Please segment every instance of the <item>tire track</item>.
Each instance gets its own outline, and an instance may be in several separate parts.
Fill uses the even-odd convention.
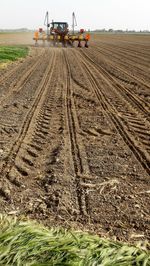
[[[0,104],[0,108],[3,108],[3,106],[5,103],[7,98],[9,98],[15,91],[15,93],[20,91],[23,87],[27,83],[29,78],[33,75],[37,68],[42,62],[45,52],[43,52],[42,55],[41,55],[30,65],[29,66],[28,70],[25,69],[25,70],[22,74],[18,82],[16,84],[16,80],[13,80],[9,86],[8,85],[8,89],[6,89],[1,97]],[[14,73],[17,71],[15,70],[16,71],[12,73]]]
[[[142,73],[141,70],[136,68],[136,65],[132,65],[131,67],[129,63],[126,59],[126,62],[118,58],[115,58],[115,55],[109,54],[105,51],[101,50],[98,53],[97,49],[94,49],[94,50],[91,57],[92,58],[111,74],[112,76],[118,80],[124,85],[129,87],[129,91],[134,91],[137,96],[143,101],[146,106],[147,104],[147,98],[149,95],[149,88],[150,90],[149,81],[150,81],[149,76],[149,72],[148,67],[143,70],[143,67],[142,69]],[[145,99],[142,99],[141,95],[142,97],[143,95]],[[89,53],[90,55],[90,51],[88,51]]]
[[[149,59],[150,54],[146,54],[141,51],[143,48],[139,49],[141,50],[139,52],[136,46],[136,51],[135,48],[129,51],[128,47],[120,47],[120,44],[119,47],[112,44],[111,43],[111,48],[105,43],[106,44],[101,44],[102,48],[109,52],[111,55],[113,50],[114,52],[115,50],[115,55],[119,57],[120,59],[120,56],[124,58],[125,60],[129,60],[131,65],[133,66],[138,63],[138,67],[141,68],[141,60],[144,67],[148,67],[149,66],[149,62],[148,57]],[[95,48],[99,48],[97,49],[101,48],[99,46]],[[142,57],[141,55],[142,53]]]
[[[81,184],[81,179],[84,183],[86,178],[84,177],[89,176],[90,172],[87,160],[87,158],[84,146],[82,140],[81,135],[79,135],[80,129],[80,127],[76,111],[76,109],[73,96],[73,82],[70,67],[67,56],[65,50],[64,53],[64,58],[66,65],[66,71],[65,76],[67,76],[66,85],[66,90],[64,94],[65,110],[65,127],[66,137],[69,141],[69,149],[71,152],[72,159],[73,163],[74,173],[76,185],[76,191],[78,200],[78,204],[80,212],[81,215],[85,215],[85,216],[89,215],[89,208],[88,197],[86,189],[83,188]]]
[[[124,98],[127,102],[130,101],[133,107],[137,109],[138,112],[141,112],[142,116],[144,114],[147,119],[149,119],[150,109],[150,108],[149,104],[140,98],[136,96],[127,88],[121,84],[120,83],[115,77],[110,74],[104,68],[94,61],[93,61],[91,57],[89,56],[82,50],[82,54],[85,56],[83,57],[88,59],[87,60],[91,62],[95,69],[100,70],[104,77],[108,80],[113,84],[113,88],[116,89],[116,92],[119,92]]]
[[[25,136],[22,142],[17,155],[15,159],[15,164],[12,168],[8,177],[12,180],[17,180],[19,175],[21,176],[25,176],[32,175],[32,177],[36,175],[35,165],[40,155],[46,144],[48,144],[47,137],[48,139],[50,128],[50,124],[53,113],[52,112],[56,103],[56,99],[55,94],[57,91],[54,85],[52,85],[56,83],[55,77],[57,72],[56,68],[58,61],[57,63],[58,58],[56,56],[54,52],[55,59],[51,62],[52,67],[50,72],[49,78],[45,86],[45,89],[38,103],[36,110],[33,115],[29,126]],[[41,163],[39,160],[38,165]]]
[[[100,73],[98,69],[95,68],[95,62],[93,65],[86,57],[82,58],[77,55],[83,66],[86,73],[89,78],[91,83],[91,87],[95,93],[95,94],[104,110],[105,110],[113,122],[117,130],[136,157],[148,174],[150,174],[150,153],[149,146],[150,134],[150,130],[149,123],[145,121],[145,119],[134,109],[133,109],[131,105],[122,99],[119,94],[117,94],[113,88],[113,84],[110,82],[109,77],[104,71]],[[102,83],[100,83],[96,76],[98,74]]]
[[[99,58],[100,54],[102,54],[103,58],[104,56],[106,61],[106,55],[107,57],[107,62],[109,62],[109,66],[111,66],[113,70],[114,68],[114,67],[121,72],[127,76],[129,78],[124,80],[125,81],[130,84],[144,86],[144,88],[150,89],[149,83],[146,82],[144,78],[143,80],[140,79],[136,76],[132,74],[131,75],[132,71],[130,71],[129,62],[126,62],[126,64],[123,60],[123,62],[118,58],[120,57],[115,57],[114,53],[113,56],[111,51],[111,53],[107,53],[106,50],[100,50],[102,49],[98,47],[94,47],[93,53],[97,55],[96,56],[98,55]],[[139,70],[141,71],[142,70],[143,72],[142,76],[144,76],[146,74],[143,68]],[[148,67],[149,66],[145,67],[146,73],[147,71],[147,75],[149,78],[148,71]],[[135,63],[134,65],[131,65],[131,70],[136,67]],[[115,62],[115,65],[112,64],[112,60],[114,64]],[[108,58],[112,58],[111,60]],[[121,65],[121,67],[119,66],[117,65]],[[122,68],[124,67],[125,69]]]
[[[3,165],[1,174],[3,178],[8,177],[9,180],[9,173],[11,169],[14,164],[16,158],[23,141],[25,138],[31,123],[34,115],[37,110],[39,103],[39,102],[43,100],[43,96],[47,90],[47,87],[52,76],[53,70],[55,63],[55,54],[54,52],[51,58],[51,62],[48,66],[44,76],[38,87],[37,91],[37,95],[36,95],[33,103],[29,111],[26,116],[21,129],[18,136],[12,146],[8,155],[8,158]],[[25,176],[27,176],[27,174],[25,170],[23,169],[17,169]]]
[[[31,60],[35,61],[33,63],[36,61],[37,51],[35,53],[35,50],[31,51],[29,51],[29,56],[32,55],[34,55],[32,56],[36,58],[34,60],[27,57],[25,60],[25,62],[24,61],[22,66],[21,64],[21,66],[17,64],[16,66],[12,64],[11,67],[12,68],[8,70],[10,71],[6,70],[6,71],[2,76],[2,78],[0,75],[0,84],[2,84],[7,81],[7,79],[11,78],[12,80],[15,75],[17,71],[17,73],[20,72],[20,68],[25,66],[23,65],[26,64],[26,67],[28,67],[28,63],[30,67],[31,63]]]

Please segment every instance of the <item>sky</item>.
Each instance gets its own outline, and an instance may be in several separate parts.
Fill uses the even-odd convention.
[[[150,0],[73,0],[6,0],[0,0],[0,29],[10,29],[21,28],[38,29],[39,27],[43,27],[44,19],[46,11],[49,11],[50,17],[50,21],[53,19],[59,21],[64,21],[68,22],[71,29],[72,21],[72,12],[74,11],[76,15],[77,23],[77,29],[81,28],[94,30],[95,29],[107,29],[114,28],[112,29],[133,30],[150,30]]]

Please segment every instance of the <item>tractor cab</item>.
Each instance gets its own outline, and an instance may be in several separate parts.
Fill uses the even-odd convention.
[[[69,32],[68,26],[68,23],[64,22],[52,22],[51,24],[50,33],[55,34],[53,33],[57,34],[61,34],[59,35],[66,34]]]

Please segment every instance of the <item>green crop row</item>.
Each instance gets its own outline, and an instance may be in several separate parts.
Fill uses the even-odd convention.
[[[19,58],[21,58],[25,57],[28,53],[28,49],[27,47],[13,46],[0,46],[0,63],[3,62],[15,61],[16,60]]]
[[[86,233],[69,231],[64,229],[56,228],[48,229],[34,222],[26,221],[21,221],[14,218],[9,218],[6,216],[0,216],[0,265],[2,266],[6,265],[13,266],[48,266],[52,265],[67,266],[106,266],[150,266],[150,254],[146,249],[144,250],[139,247],[128,245],[124,243],[110,241],[106,239],[91,235]]]

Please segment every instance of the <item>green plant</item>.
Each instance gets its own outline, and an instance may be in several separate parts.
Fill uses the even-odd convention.
[[[0,63],[3,62],[14,61],[18,59],[19,58],[25,57],[26,56],[28,52],[28,48],[27,47],[11,46],[0,46]]]
[[[74,232],[59,228],[54,228],[48,229],[34,222],[28,221],[21,221],[14,218],[10,218],[6,216],[0,216],[0,265],[23,266],[48,266],[52,265],[71,266],[99,266],[97,265],[105,266],[150,266],[150,253],[141,249],[138,247],[130,246],[124,243],[109,241],[109,240],[81,232]]]

